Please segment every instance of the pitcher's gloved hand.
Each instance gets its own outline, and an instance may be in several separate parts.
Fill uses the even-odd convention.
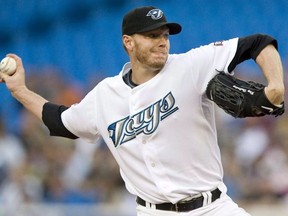
[[[285,110],[284,107],[284,101],[280,106],[276,106],[269,101],[266,96],[264,91],[265,85],[251,81],[247,81],[241,80],[227,74],[220,72],[208,83],[206,90],[206,94],[209,99],[215,102],[218,106],[231,115],[236,118],[257,117],[267,115],[274,115],[275,117],[283,114]]]

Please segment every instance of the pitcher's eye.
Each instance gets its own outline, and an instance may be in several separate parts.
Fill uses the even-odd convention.
[[[169,37],[169,33],[165,33],[164,36],[167,40]]]
[[[160,34],[152,33],[147,36],[151,38],[156,38],[160,36],[158,35]]]

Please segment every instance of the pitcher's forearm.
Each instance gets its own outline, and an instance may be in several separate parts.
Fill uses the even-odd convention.
[[[23,86],[15,91],[16,92],[11,92],[14,98],[18,100],[24,107],[32,113],[38,118],[42,121],[42,113],[43,105],[48,101],[39,95]]]
[[[257,64],[259,65],[262,71],[268,82],[268,85],[266,89],[265,88],[265,93],[272,103],[279,104],[284,101],[284,92],[285,90],[283,78],[283,69],[281,61],[279,54],[276,49],[271,45],[269,45],[263,49],[256,59]]]

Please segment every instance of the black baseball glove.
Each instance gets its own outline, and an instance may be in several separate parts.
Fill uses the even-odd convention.
[[[220,71],[208,84],[206,90],[206,94],[209,99],[213,101],[221,108],[226,112],[236,118],[257,117],[267,115],[274,115],[275,117],[283,114],[285,110],[284,109],[284,101],[280,107],[276,106],[271,103],[267,98],[264,91],[265,85],[251,81],[247,81],[241,80],[226,74]]]

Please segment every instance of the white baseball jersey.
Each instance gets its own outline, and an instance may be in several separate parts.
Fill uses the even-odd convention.
[[[206,191],[211,190],[222,184],[223,172],[217,138],[215,122],[214,103],[207,99],[205,92],[207,84],[218,71],[228,72],[227,68],[236,53],[238,38],[214,43],[191,50],[186,53],[169,55],[166,65],[155,77],[145,83],[133,88],[129,87],[123,80],[123,75],[131,69],[130,63],[125,64],[119,75],[105,79],[96,86],[79,104],[75,104],[62,113],[62,121],[66,128],[79,137],[95,143],[101,135],[120,166],[121,174],[126,184],[128,191],[151,203],[176,202],[184,198]]]

